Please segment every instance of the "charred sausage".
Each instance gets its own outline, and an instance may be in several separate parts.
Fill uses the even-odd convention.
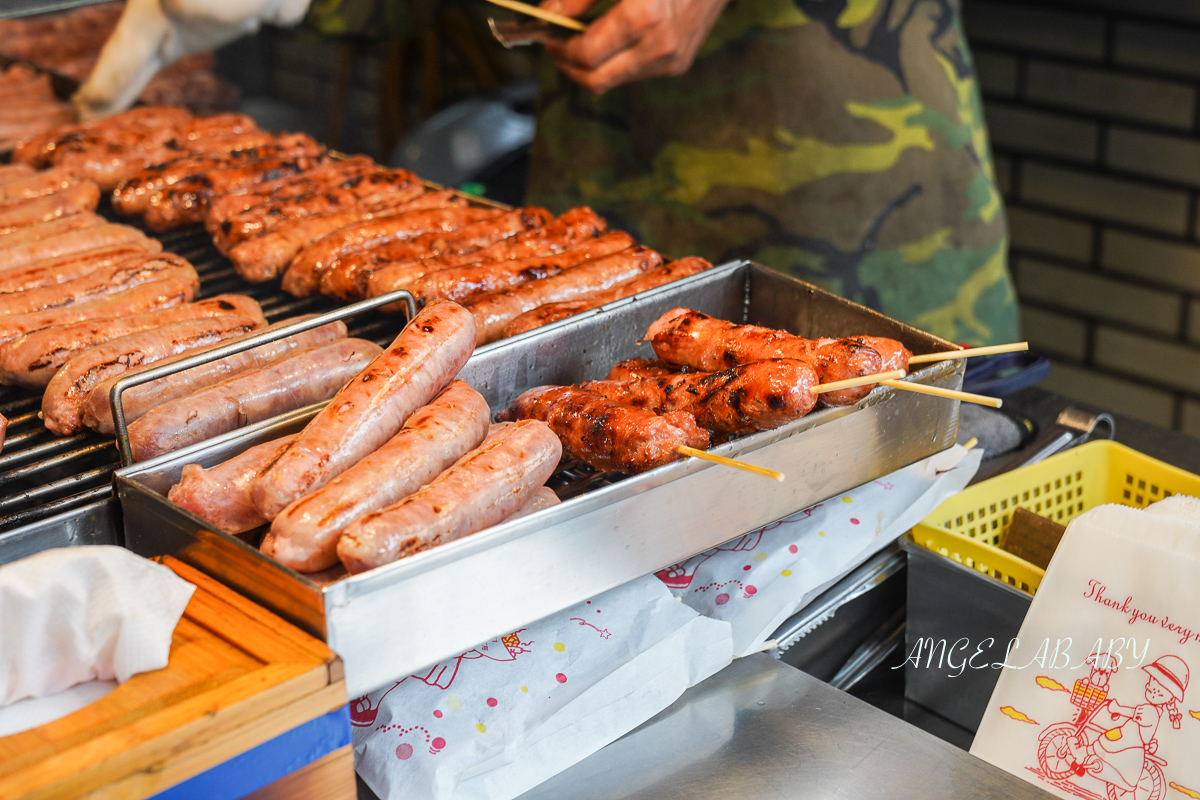
[[[58,435],[70,435],[82,431],[82,406],[92,388],[104,380],[127,372],[132,368],[250,333],[259,327],[255,320],[243,317],[216,317],[204,319],[181,321],[117,338],[78,353],[66,362],[51,379],[43,395],[42,415],[47,428]]]
[[[822,383],[875,374],[883,371],[879,353],[857,338],[809,340],[782,331],[751,325],[741,325],[717,319],[693,310],[678,308],[667,312],[651,325],[647,334],[657,356],[665,362],[703,371],[712,371],[766,359],[793,358],[807,362],[815,368]],[[850,405],[863,398],[874,386],[869,385],[823,394],[822,400],[832,405]]]
[[[498,339],[507,325],[520,315],[546,303],[572,300],[628,281],[661,265],[663,257],[645,246],[634,246],[616,253],[583,263],[558,275],[537,280],[514,289],[481,296],[469,301],[467,306],[475,319],[477,332],[477,343],[481,345]]]
[[[224,316],[241,316],[253,319],[261,325],[266,325],[257,303],[250,298],[238,295],[221,295],[213,298],[171,308],[132,314],[121,317],[91,320],[39,330],[0,344],[0,383],[36,388],[45,387],[58,368],[76,353],[118,337],[177,321]]]
[[[709,437],[688,413],[676,412],[660,416],[648,410],[621,404],[572,386],[542,386],[523,393],[501,417],[507,420],[536,419],[546,422],[562,441],[564,451],[572,457],[598,470],[638,473],[684,458],[677,450],[681,445],[707,449]]]
[[[198,281],[194,268],[181,257],[163,253],[139,253],[117,263],[97,269],[83,276],[57,284],[0,296],[0,315],[21,315],[52,308],[59,308],[106,295],[110,295],[139,284],[170,277],[190,278]]]

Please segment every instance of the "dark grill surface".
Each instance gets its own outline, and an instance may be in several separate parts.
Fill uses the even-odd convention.
[[[111,496],[111,476],[120,464],[114,439],[90,432],[71,437],[58,437],[46,430],[39,417],[42,394],[15,387],[0,387],[0,411],[10,422],[0,458],[0,531],[9,530]],[[270,323],[303,314],[318,313],[336,308],[338,304],[325,297],[297,299],[284,294],[275,282],[253,286],[239,278],[230,262],[217,252],[202,227],[195,226],[157,235],[166,250],[190,260],[200,276],[202,299],[224,293],[241,293],[257,299]],[[403,327],[404,316],[367,313],[347,321],[351,336],[368,339],[386,347]],[[119,217],[102,206],[101,213],[115,221],[137,226],[137,220]]]

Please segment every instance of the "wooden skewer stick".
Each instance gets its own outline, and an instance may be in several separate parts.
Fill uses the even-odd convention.
[[[712,454],[702,450],[685,446],[679,446],[676,451],[683,455],[710,461],[719,464],[740,469],[749,472],[771,478],[781,483],[784,479],[784,474],[779,472],[725,457]]]
[[[978,445],[978,440],[976,437],[972,437],[963,444],[963,448],[968,451],[969,451]]]
[[[1017,343],[971,348],[961,350],[912,356],[909,360],[909,365],[926,363],[1002,353],[1028,351],[1028,342],[1019,342]]]
[[[905,369],[896,370],[817,385],[811,391],[817,394],[891,380],[903,378],[907,375]]]
[[[577,31],[583,31],[587,28],[585,24],[573,18],[552,12],[546,11],[536,6],[515,0],[487,0],[496,5],[517,12],[522,13],[565,28]]]
[[[1001,399],[988,396],[915,383],[893,380],[884,380],[879,383],[893,388],[952,399],[957,399],[961,401],[974,403],[999,409],[1002,405]]]

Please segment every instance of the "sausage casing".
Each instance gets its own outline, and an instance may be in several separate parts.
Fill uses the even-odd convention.
[[[411,320],[393,343],[351,382],[306,426],[297,440],[263,474],[254,486],[254,502],[265,517],[272,520],[292,501],[319,488],[375,450],[398,432],[406,420],[420,407],[430,402],[457,374],[473,352],[475,333],[471,315],[456,304],[440,303],[428,307]]]
[[[40,261],[57,258],[84,251],[124,244],[143,243],[146,250],[154,250],[151,240],[135,228],[118,224],[101,224],[74,230],[69,230],[40,239],[26,242],[0,250],[0,273]],[[66,222],[57,219],[54,223],[41,223],[47,225]]]
[[[59,257],[35,262],[29,265],[0,272],[0,295],[22,292],[62,283],[83,277],[97,270],[114,265],[140,254],[160,252],[161,244],[155,239],[146,239],[69,254]]]
[[[263,550],[285,565],[302,572],[313,572],[333,566],[338,561],[336,549],[338,537],[347,526],[366,514],[397,503],[430,482],[485,439],[489,432],[490,411],[483,397],[463,381],[455,380],[433,401],[413,414],[400,431],[381,447],[316,491],[297,500],[284,509],[272,522],[270,551]]]
[[[150,409],[129,426],[129,441],[134,460],[141,461],[331,398],[382,350],[377,344],[359,339],[343,339],[330,344],[305,350],[253,371],[238,375]]]
[[[557,436],[542,422],[526,420],[498,431],[423,488],[396,504],[364,516],[346,529],[337,544],[337,556],[351,573],[358,573],[467,536],[497,524],[517,511],[552,474],[562,456],[562,447]]]
[[[242,317],[215,317],[206,319],[186,320],[123,336],[80,352],[67,361],[50,380],[43,395],[42,414],[47,428],[58,435],[70,435],[82,431],[82,406],[92,388],[106,379],[126,373],[132,368],[250,333],[259,327],[255,320]]]
[[[190,369],[130,388],[122,394],[122,404],[127,422],[136,420],[152,409],[238,375],[256,370],[304,350],[325,345],[347,337],[347,329],[343,322],[334,322],[195,367]],[[110,400],[111,388],[118,378],[134,374],[149,367],[164,365],[210,348],[201,348],[136,369],[100,383],[90,391],[83,407],[83,421],[86,426],[101,433],[111,434],[115,431]],[[308,318],[302,317],[280,321],[266,328],[270,330]]]
[[[206,470],[198,464],[188,464],[183,467],[180,482],[171,487],[167,496],[169,500],[225,532],[236,535],[263,525],[266,521],[254,506],[250,498],[250,487],[259,474],[297,435],[293,434],[251,448],[225,462]]]
[[[222,316],[244,316],[266,325],[256,301],[240,295],[222,295],[194,303],[111,318],[82,321],[67,325],[45,328],[25,335],[0,345],[0,383],[36,388],[45,386],[60,366],[76,353],[115,338],[177,321]]]

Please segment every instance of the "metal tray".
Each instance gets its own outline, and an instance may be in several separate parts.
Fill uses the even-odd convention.
[[[143,556],[172,555],[212,575],[325,640],[345,661],[347,689],[353,696],[614,587],[664,567],[953,445],[957,431],[958,402],[880,387],[854,407],[821,409],[784,427],[730,441],[713,451],[785,472],[783,484],[695,459],[674,463],[635,477],[591,476],[559,493],[570,498],[557,506],[358,576],[305,576],[281,566],[238,538],[220,532],[164,498],[187,462],[211,467],[254,445],[299,429],[316,411],[308,408],[117,472],[115,482],[124,517],[126,546]],[[461,374],[498,412],[528,387],[602,377],[614,362],[651,351],[637,340],[656,317],[672,307],[687,306],[727,319],[748,321],[812,336],[866,334],[897,338],[918,354],[951,349],[951,344],[767,268],[743,262],[724,266],[477,350]],[[929,365],[912,379],[953,389],[962,385],[962,364],[954,361]]]

